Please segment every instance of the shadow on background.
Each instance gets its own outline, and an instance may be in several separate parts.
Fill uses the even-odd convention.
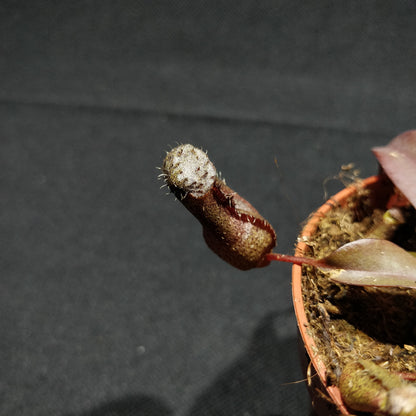
[[[262,320],[254,333],[248,349],[230,368],[225,371],[198,397],[188,413],[188,416],[280,416],[306,414],[310,412],[305,386],[301,384],[290,384],[299,375],[298,360],[293,358],[294,352],[297,358],[297,341],[296,336],[278,338],[276,331],[276,319],[279,314],[270,314]],[[173,411],[166,406],[160,398],[138,395],[116,400],[80,414],[67,416],[164,416],[173,415]]]
[[[276,416],[307,414],[309,410],[306,400],[306,388],[301,384],[286,384],[296,380],[299,373],[299,361],[297,355],[297,341],[296,336],[277,337],[278,313],[266,315],[255,330],[248,348],[244,355],[240,358],[228,369],[218,377],[210,387],[198,397],[188,416],[215,416],[245,415]],[[304,409],[300,404],[304,398]]]
[[[153,397],[141,395],[131,395],[117,400],[111,401],[95,408],[84,412],[78,415],[72,414],[66,416],[140,416],[138,415],[147,416],[168,416],[172,415],[172,412],[160,399]]]

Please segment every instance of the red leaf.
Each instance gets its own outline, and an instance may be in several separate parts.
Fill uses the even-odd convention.
[[[377,239],[360,239],[344,245],[320,261],[322,270],[335,269],[331,271],[330,279],[342,283],[354,285],[385,286],[416,288],[416,258],[403,249],[390,241]]]
[[[416,208],[416,130],[412,130],[401,134],[395,138],[387,145],[383,147],[376,147],[372,149],[380,164],[393,183],[395,184],[411,203]]]

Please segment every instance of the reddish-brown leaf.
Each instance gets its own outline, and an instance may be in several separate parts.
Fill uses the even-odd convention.
[[[383,147],[376,147],[372,149],[380,164],[393,183],[395,184],[411,203],[416,208],[416,130],[412,130],[401,134],[395,138],[387,145]]]
[[[385,286],[390,286],[412,288],[416,288],[416,258],[403,249],[390,241],[377,239],[360,239],[347,244],[341,247],[332,253],[327,257],[321,260],[320,268],[324,269],[331,269],[330,279],[342,283],[354,285]]]

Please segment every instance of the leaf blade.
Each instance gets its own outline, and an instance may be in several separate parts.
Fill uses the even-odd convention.
[[[336,282],[354,285],[416,288],[416,258],[395,244],[387,240],[371,239],[360,239],[344,245],[325,258],[321,260],[322,265],[320,268],[326,271],[331,270],[330,278]]]
[[[415,180],[416,176],[416,130],[412,130],[403,133],[393,139],[390,143],[385,146],[379,147],[374,147],[372,150],[383,169],[391,180],[395,184],[411,203],[416,208],[416,184]]]

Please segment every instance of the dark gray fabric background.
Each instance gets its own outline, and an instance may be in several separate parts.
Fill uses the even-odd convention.
[[[285,384],[302,379],[297,350],[296,328],[291,301],[290,265],[280,264],[249,272],[236,271],[213,255],[204,245],[199,224],[164,190],[156,179],[165,151],[178,142],[190,142],[207,150],[229,184],[249,199],[277,229],[280,251],[291,253],[302,221],[324,201],[323,180],[337,174],[341,165],[354,161],[364,177],[375,173],[378,168],[369,148],[386,143],[399,132],[415,127],[416,5],[414,1],[198,1],[1,1],[0,6],[0,184],[1,258],[0,297],[0,414],[10,416],[122,416],[133,415],[164,416],[284,416],[309,414],[309,399],[304,384]],[[341,186],[331,181],[328,192],[333,193]]]

